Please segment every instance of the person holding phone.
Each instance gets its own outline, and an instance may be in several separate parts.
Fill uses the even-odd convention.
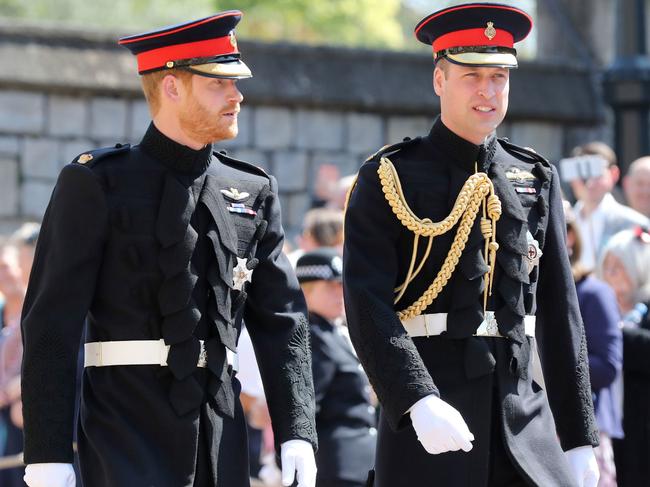
[[[650,222],[647,217],[629,207],[617,202],[611,193],[620,177],[620,171],[614,151],[603,142],[595,141],[574,148],[572,152],[574,158],[572,162],[565,161],[560,164],[563,171],[563,179],[568,180],[577,202],[574,207],[575,221],[583,240],[583,250],[580,263],[586,270],[595,270],[603,247],[611,236],[623,230],[637,226],[648,226]]]

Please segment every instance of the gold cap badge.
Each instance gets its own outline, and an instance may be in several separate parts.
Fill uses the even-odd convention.
[[[89,153],[85,153],[85,154],[80,155],[77,161],[80,164],[85,164],[91,160],[93,159],[93,155]]]
[[[173,61],[170,61],[166,62],[166,67],[171,69],[172,68],[174,67],[174,63]]]
[[[229,34],[230,40],[231,45],[235,48],[237,48],[237,42],[235,36],[233,32],[232,32]]]
[[[496,30],[494,27],[494,23],[490,21],[489,21],[485,30],[484,31],[484,35],[490,40],[492,40],[496,35]]]

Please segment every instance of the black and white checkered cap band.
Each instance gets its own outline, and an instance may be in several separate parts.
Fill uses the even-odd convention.
[[[334,273],[330,265],[305,265],[296,267],[296,274],[298,279],[311,280],[331,280],[335,278]]]

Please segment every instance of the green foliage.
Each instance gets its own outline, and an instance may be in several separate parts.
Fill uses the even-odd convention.
[[[400,0],[329,0],[325,1],[303,0],[216,0],[218,9],[240,9],[245,13],[243,22],[238,30],[244,37],[272,40],[283,40],[296,42],[340,44],[362,46],[400,47],[405,43],[397,17],[400,9]]]
[[[435,10],[463,2],[451,0],[324,0],[0,0],[0,16],[61,22],[93,28],[109,28],[132,34],[149,29],[182,22],[206,16],[220,10],[235,9],[244,11],[244,18],[237,31],[240,38],[315,44],[328,44],[426,51],[426,47],[418,43],[413,36],[413,28],[420,19]],[[522,58],[534,52],[535,33],[533,29],[533,35],[518,47]],[[534,14],[536,0],[499,0],[503,3],[515,4]]]
[[[68,24],[86,26],[93,28],[122,28],[126,30],[151,28],[209,15],[214,12],[214,0],[191,0],[191,2],[183,2],[176,0],[0,0],[0,16],[13,17],[35,20],[42,20],[62,22]]]
[[[181,22],[209,15],[219,10],[238,9],[245,13],[243,21],[237,30],[240,37],[267,40],[284,40],[295,42],[401,48],[405,41],[397,17],[400,7],[400,0],[191,0],[184,1],[172,0],[0,0],[0,16],[63,22],[70,24],[101,28],[118,28],[125,31],[137,31]]]

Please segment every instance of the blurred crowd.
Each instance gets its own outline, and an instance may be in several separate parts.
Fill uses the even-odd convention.
[[[567,227],[567,244],[586,333],[593,396],[601,439],[597,452],[602,487],[650,485],[650,276],[650,156],[634,160],[618,186],[621,174],[614,151],[601,141],[578,146],[559,165],[566,192],[565,211]],[[285,250],[293,264],[306,297],[312,332],[313,371],[317,405],[317,427],[320,445],[317,455],[318,487],[361,487],[374,461],[375,430],[378,404],[347,335],[341,283],[344,209],[346,197],[355,176],[341,176],[336,166],[323,165],[317,173],[311,209],[305,214],[301,234],[287,241]],[[21,342],[20,315],[39,230],[37,223],[27,223],[3,240],[0,252],[0,301],[1,305],[0,360],[0,456],[8,457],[22,451],[20,383]],[[244,328],[239,342],[241,398],[249,423],[250,465],[253,486],[280,486],[280,473],[276,463],[270,419],[251,341]],[[0,470],[0,487],[23,486],[20,469]]]

